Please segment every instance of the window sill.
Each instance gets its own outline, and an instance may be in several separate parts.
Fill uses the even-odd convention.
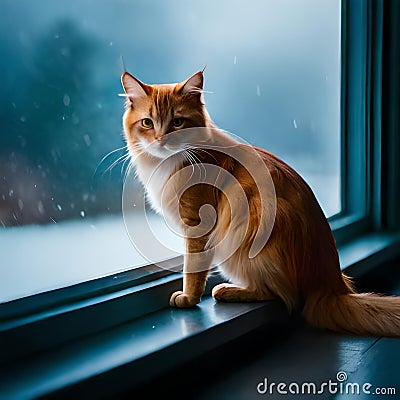
[[[288,322],[289,318],[280,302],[224,304],[217,304],[207,295],[198,307],[190,310],[180,310],[165,308],[102,332],[48,350],[0,369],[0,398],[30,399],[43,396],[72,397],[77,394],[89,398],[116,394],[128,387],[137,386],[150,381],[172,368],[201,354],[266,324],[280,324]],[[387,234],[367,235],[341,247],[339,252],[343,269],[351,276],[360,277],[376,266],[400,254],[400,234]],[[43,335],[52,333],[47,331]]]
[[[75,394],[88,398],[96,397],[94,393],[111,396],[122,389],[126,385],[137,385],[148,381],[165,372],[170,368],[188,360],[267,323],[287,318],[283,304],[278,302],[239,304],[218,304],[208,295],[197,308],[185,310],[167,309],[156,312],[105,332],[77,341],[22,362],[0,373],[0,398],[30,399],[47,395],[55,395],[56,391],[68,388]],[[64,394],[70,399],[71,391]],[[57,398],[64,396],[62,392],[57,394]]]

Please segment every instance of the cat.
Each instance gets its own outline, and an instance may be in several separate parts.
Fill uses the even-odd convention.
[[[199,71],[184,81],[176,84],[145,84],[126,71],[121,78],[126,100],[123,121],[124,132],[130,156],[135,165],[138,178],[144,185],[153,208],[178,223],[185,239],[183,290],[173,293],[169,305],[180,308],[192,307],[200,302],[211,265],[218,264],[221,271],[230,283],[222,283],[213,288],[212,295],[219,302],[248,302],[282,299],[289,311],[300,311],[307,322],[318,328],[361,335],[400,337],[400,297],[355,292],[349,277],[341,272],[336,244],[328,222],[311,189],[295,170],[268,151],[242,143],[229,134],[216,127],[206,109],[203,96],[203,71]],[[245,159],[251,165],[255,159],[261,160],[263,167],[257,166],[258,175],[251,172],[244,162],[237,162],[240,153],[246,153]],[[249,255],[258,231],[264,239],[260,248]],[[228,228],[231,233],[220,256],[216,243],[223,240]],[[255,184],[260,176],[270,176],[273,187]],[[236,187],[220,174],[215,174],[213,166],[240,184]],[[214,178],[215,185],[202,180],[202,168]],[[243,220],[241,210],[247,211],[247,225]],[[195,184],[187,185],[197,171]],[[179,193],[179,200],[173,199],[174,191]],[[229,197],[234,198],[233,206],[229,204]],[[191,175],[183,172],[189,168]],[[197,229],[197,235],[190,230]]]

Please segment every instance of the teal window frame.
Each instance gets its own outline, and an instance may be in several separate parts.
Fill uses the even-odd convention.
[[[396,0],[342,0],[342,76],[341,80],[342,188],[342,212],[330,219],[342,259],[342,267],[356,276],[378,265],[385,259],[398,257],[400,253],[400,214],[398,202],[400,191],[399,131],[400,87],[399,70],[400,5]],[[166,266],[177,268],[174,272],[152,265],[145,266],[130,271],[9,302],[0,304],[0,371],[12,366],[23,365],[26,358],[50,353],[67,342],[85,340],[102,332],[108,332],[123,324],[157,313],[168,313],[168,295],[182,286],[182,279],[179,269],[182,264],[182,257],[166,261]],[[224,323],[235,328],[237,333],[251,329],[253,319],[249,317],[242,326],[228,321]],[[210,288],[222,279],[218,276],[212,276],[207,285],[206,295],[210,293]],[[222,333],[206,340],[213,340],[220,344],[228,339]],[[165,353],[159,360],[154,354],[159,350],[153,349],[154,363],[166,361]],[[186,357],[196,356],[197,352],[186,347]],[[205,349],[202,335],[197,335],[198,345]],[[15,377],[15,392],[23,384]],[[52,387],[46,394],[54,393],[60,388]],[[195,318],[203,318],[201,309]],[[249,316],[254,310],[248,310],[244,314]],[[232,305],[233,314],[238,306]]]
[[[341,111],[341,197],[342,211],[329,220],[338,245],[344,244],[355,237],[365,234],[399,230],[398,208],[394,199],[398,198],[398,188],[399,164],[395,149],[399,149],[399,141],[396,132],[398,128],[398,119],[395,108],[399,103],[397,91],[399,78],[394,71],[398,63],[394,56],[387,62],[383,55],[394,53],[397,45],[393,24],[383,23],[394,16],[388,13],[389,8],[396,15],[396,3],[383,0],[370,1],[360,0],[342,0],[342,32]],[[390,52],[384,46],[384,42],[389,39],[393,48]],[[391,80],[384,79],[390,74]]]

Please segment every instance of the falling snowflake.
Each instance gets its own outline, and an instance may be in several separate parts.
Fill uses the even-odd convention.
[[[63,101],[64,104],[67,108],[70,104],[70,98],[68,94],[64,94]]]

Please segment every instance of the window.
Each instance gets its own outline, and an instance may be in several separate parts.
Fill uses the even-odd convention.
[[[338,0],[256,1],[246,4],[209,1],[191,4],[181,1],[166,4],[160,1],[125,1],[101,2],[93,9],[92,1],[81,1],[78,9],[72,3],[47,1],[39,8],[30,1],[2,1],[2,15],[8,16],[1,27],[3,56],[1,67],[5,85],[1,95],[2,131],[0,138],[0,209],[2,266],[0,272],[1,302],[89,280],[148,263],[133,247],[126,233],[121,212],[121,191],[127,164],[121,130],[123,103],[116,95],[122,91],[119,81],[124,61],[129,70],[145,82],[172,82],[182,80],[206,64],[206,100],[210,113],[218,125],[251,143],[269,149],[295,167],[312,186],[328,216],[340,213],[340,4]],[[170,256],[155,249],[153,261]],[[143,196],[140,186],[135,196]]]
[[[25,398],[46,395],[74,384],[81,388],[113,391],[135,378],[126,355],[136,346],[146,363],[133,362],[133,370],[145,373],[168,369],[171,360],[191,360],[211,343],[217,346],[269,319],[263,305],[229,305],[231,320],[208,298],[206,307],[188,311],[186,321],[181,312],[172,327],[166,323],[177,316],[167,305],[168,295],[182,286],[181,276],[152,265],[109,274],[134,263],[119,211],[122,182],[120,167],[107,169],[122,153],[110,154],[111,160],[98,165],[103,156],[123,145],[120,133],[121,102],[109,93],[119,93],[120,57],[121,52],[130,70],[145,81],[179,80],[208,62],[207,89],[215,92],[207,96],[208,107],[217,124],[254,143],[273,150],[296,167],[311,183],[330,219],[338,243],[343,267],[351,267],[350,275],[357,275],[399,255],[399,134],[398,110],[400,102],[399,55],[400,3],[394,0],[284,1],[286,22],[292,30],[308,10],[318,23],[327,18],[323,27],[332,33],[331,64],[334,80],[322,78],[332,90],[331,100],[318,99],[333,105],[324,119],[340,125],[340,135],[334,135],[330,126],[327,152],[337,151],[330,166],[311,166],[303,161],[307,147],[297,147],[300,135],[293,143],[280,142],[285,126],[293,133],[300,133],[308,113],[298,116],[289,106],[275,145],[261,134],[265,119],[272,118],[260,105],[267,97],[268,83],[253,71],[244,74],[250,51],[254,49],[255,61],[262,62],[260,46],[266,39],[257,35],[251,42],[242,27],[248,24],[250,33],[259,29],[268,36],[274,34],[269,24],[256,24],[260,15],[282,8],[279,2],[253,2],[240,12],[235,20],[232,2],[227,10],[214,2],[198,11],[182,2],[162,3],[128,2],[98,3],[94,12],[90,2],[81,1],[79,10],[72,9],[68,3],[49,2],[39,11],[23,0],[1,2],[1,13],[8,16],[0,27],[4,39],[0,45],[5,56],[0,62],[4,83],[1,100],[2,130],[0,137],[0,218],[4,226],[0,233],[0,333],[0,393],[24,394]],[[156,332],[157,341],[173,330],[181,347],[175,352],[166,345],[159,352],[154,340],[145,348],[134,341],[144,332]],[[159,13],[164,17],[154,27],[154,32],[174,44],[166,56],[151,37],[138,38]],[[198,29],[192,31],[206,40],[183,50],[181,44],[190,37],[182,28],[187,25]],[[209,45],[213,26],[220,37],[233,41],[231,46]],[[254,101],[242,121],[236,112],[224,115],[227,108],[246,107],[248,98]],[[188,18],[176,27],[167,17],[174,7]],[[59,279],[38,284],[41,267]],[[314,170],[325,173],[327,178],[321,186],[312,176]],[[90,176],[80,175],[78,180],[69,180],[69,171],[79,174],[90,171]],[[304,58],[307,62],[319,55],[317,46]],[[210,53],[219,61],[212,65],[205,57]],[[312,101],[313,76],[306,95]],[[71,54],[82,56],[77,64],[67,64],[75,58]],[[324,201],[325,193],[332,193],[333,202]],[[219,276],[211,276],[208,283],[211,288]],[[49,96],[39,100],[35,97],[42,91]],[[289,56],[278,52],[275,62]],[[255,110],[262,118],[247,118]],[[59,125],[61,133],[53,137],[54,127]],[[141,17],[132,25],[132,12]],[[179,264],[179,260],[166,260],[166,265]],[[337,181],[324,193],[328,181]],[[6,301],[40,291],[37,295]],[[334,64],[339,61],[340,46],[340,75]],[[297,17],[289,20],[288,9]],[[255,129],[243,135],[249,125]],[[233,321],[240,313],[245,319]],[[208,331],[203,337],[196,329]],[[301,26],[308,33],[314,28]],[[171,61],[172,56],[186,61]],[[53,291],[45,291],[59,286],[66,286]],[[28,281],[35,285],[19,286]],[[320,32],[318,38],[328,38]]]

